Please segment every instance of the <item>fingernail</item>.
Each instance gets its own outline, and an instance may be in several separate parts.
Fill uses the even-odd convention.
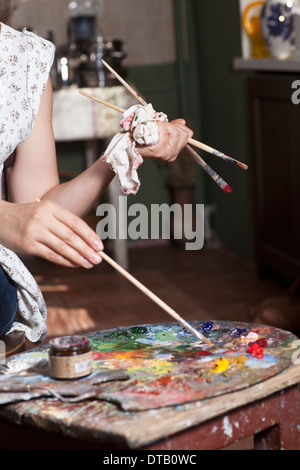
[[[86,268],[90,269],[94,267],[95,266],[86,259],[84,259],[84,264]]]
[[[94,246],[95,250],[100,251],[102,251],[104,248],[103,244],[100,240],[96,240],[94,244]]]
[[[93,253],[90,257],[90,259],[93,263],[97,264],[101,262],[102,260],[102,258],[97,253]]]

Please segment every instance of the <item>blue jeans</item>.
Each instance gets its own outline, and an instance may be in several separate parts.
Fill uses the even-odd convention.
[[[16,288],[13,282],[0,265],[0,336],[5,335],[11,328],[13,324],[17,308],[17,297]]]

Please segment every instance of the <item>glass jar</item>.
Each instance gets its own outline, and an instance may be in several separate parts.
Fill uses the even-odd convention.
[[[49,356],[50,372],[53,377],[63,379],[71,379],[83,377],[88,375],[92,372],[93,366],[92,352],[90,347],[89,338],[85,336],[76,335],[74,336],[64,336],[53,339],[49,343],[50,347],[49,352]]]

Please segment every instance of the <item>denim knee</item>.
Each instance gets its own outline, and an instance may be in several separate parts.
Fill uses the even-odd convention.
[[[16,312],[17,308],[17,294],[15,285],[13,282],[0,265],[0,336],[5,335],[11,328],[14,322]]]

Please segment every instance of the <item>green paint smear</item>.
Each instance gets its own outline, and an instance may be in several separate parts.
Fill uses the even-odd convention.
[[[130,330],[133,334],[141,336],[144,336],[145,332],[146,334],[148,330],[148,328],[144,327],[133,327],[131,328],[130,329]]]
[[[98,352],[119,351],[128,351],[138,349],[140,349],[140,344],[133,341],[132,342],[128,341],[124,342],[115,342],[111,341],[109,342],[102,343],[96,342],[91,342],[91,347],[94,352]]]
[[[104,342],[111,342],[112,340],[116,340],[119,342],[134,342],[140,337],[144,337],[148,330],[146,327],[133,327],[128,329],[122,330],[118,330],[112,331],[108,334],[103,335],[100,340]]]
[[[144,351],[153,351],[153,344],[143,344],[143,345],[139,342],[135,341],[135,337],[129,340],[125,339],[122,341],[112,341],[110,336],[110,340],[104,341],[104,338],[91,338],[90,343],[92,351],[97,352],[121,351],[128,351],[141,349]]]
[[[168,341],[178,341],[178,337],[175,335],[174,334],[171,330],[166,330],[168,331],[157,332],[155,336],[157,341],[163,341],[161,342]]]

